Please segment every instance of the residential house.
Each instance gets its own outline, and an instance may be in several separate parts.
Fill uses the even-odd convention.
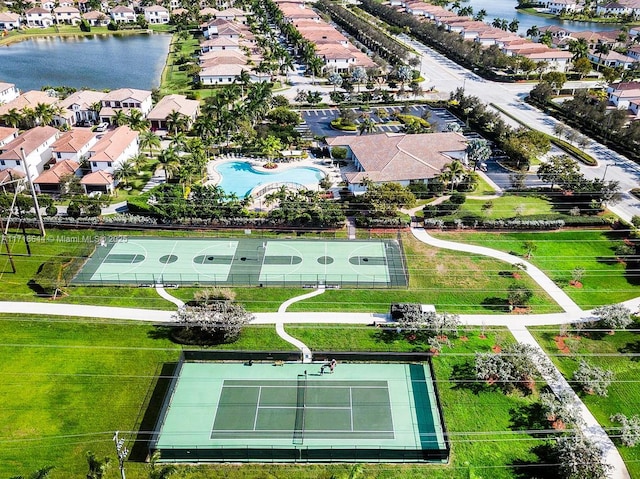
[[[53,16],[50,10],[45,9],[41,7],[35,7],[28,9],[25,13],[27,25],[30,27],[40,27],[44,28],[52,26],[54,22]]]
[[[91,8],[89,0],[77,0],[77,4],[76,2],[77,7],[82,14],[89,13],[87,12],[92,11]]]
[[[108,132],[88,150],[88,160],[92,173],[101,170],[112,174],[118,166],[139,153],[138,132],[132,130],[127,126],[121,126]]]
[[[83,14],[82,17],[92,26],[104,26],[108,25],[110,21],[110,17],[104,13],[100,11],[90,11]]]
[[[596,14],[600,16],[609,16],[628,15],[632,13],[633,9],[626,5],[621,2],[610,2],[596,7]]]
[[[133,9],[129,7],[123,6],[117,6],[110,10],[110,15],[113,21],[117,23],[132,23],[136,22],[136,15]]]
[[[208,7],[201,9],[199,12],[200,17],[205,18],[215,18],[219,12],[219,10],[209,7]]]
[[[8,30],[7,31],[20,28],[21,23],[21,18],[18,14],[10,12],[0,12],[0,31]]]
[[[136,109],[142,112],[143,117],[146,117],[152,107],[152,91],[123,88],[108,92],[101,100],[102,108],[99,115],[101,122],[111,122],[117,111],[121,110],[127,113],[132,109]]]
[[[114,175],[104,170],[99,170],[85,175],[81,180],[81,184],[86,194],[97,192],[108,194],[113,193],[115,186]]]
[[[0,82],[0,105],[3,104],[8,103],[14,100],[19,97],[19,92],[14,83],[10,83]]]
[[[238,8],[231,7],[224,10],[220,11],[216,14],[216,18],[226,20],[235,21],[241,24],[247,24],[247,16],[249,13],[245,11]]]
[[[80,176],[81,174],[80,166],[78,162],[73,160],[63,160],[54,164],[49,168],[45,170],[33,180],[34,187],[38,193],[55,194],[64,193],[63,189],[63,185],[68,179],[69,175]]]
[[[25,177],[25,175],[22,171],[10,168],[5,169],[0,171],[0,187],[3,193],[15,191],[17,185],[19,190],[23,190],[23,186],[19,186],[14,182]]]
[[[570,52],[553,48],[547,48],[546,50],[538,51],[529,51],[521,52],[521,55],[534,61],[537,63],[542,62],[546,62],[547,66],[544,72],[557,71],[563,72],[568,71],[570,66],[573,55]]]
[[[50,94],[51,93],[36,90],[32,90],[21,94],[16,98],[4,104],[0,104],[0,118],[11,110],[14,109],[21,113],[26,107],[33,109],[40,103],[50,105],[55,104],[58,100],[57,96]]]
[[[200,44],[201,53],[205,53],[213,51],[222,51],[224,50],[241,51],[241,41],[237,39],[222,37],[214,36],[204,41]]]
[[[548,0],[542,2],[547,12],[554,15],[577,12],[582,11],[584,5],[576,0]]]
[[[44,170],[44,166],[48,163],[51,158],[51,147],[60,135],[60,131],[55,128],[48,126],[39,126],[26,131],[4,146],[0,147],[0,169],[10,168],[26,172],[28,168],[31,178],[35,178]]]
[[[640,61],[640,45],[635,45],[628,49],[627,54],[630,57],[637,61]]]
[[[73,7],[66,7],[60,6],[53,9],[55,19],[57,24],[77,25],[81,21],[81,17],[80,12],[77,8]]]
[[[73,93],[66,98],[58,102],[58,106],[61,108],[62,112],[54,116],[54,124],[61,126],[63,125],[72,126],[79,124],[87,126],[90,124],[96,124],[99,120],[99,112],[98,105],[101,109],[101,101],[107,94],[103,92],[88,90],[81,90]]]
[[[291,23],[295,23],[296,20],[307,19],[317,21],[319,22],[321,19],[318,13],[310,8],[306,8],[304,4],[288,3],[280,3],[278,6],[284,17],[287,22]],[[217,18],[220,18],[219,14]]]
[[[256,82],[267,81],[270,79],[269,75],[259,74],[251,70],[248,70],[247,66],[234,63],[223,63],[202,68],[198,75],[201,83],[204,85],[220,85],[233,83],[243,70],[249,72],[250,82]]]
[[[200,28],[204,37],[208,38],[213,35],[217,35],[219,27],[224,26],[231,26],[237,30],[237,38],[240,34],[240,30],[234,26],[233,22],[227,20],[215,18],[201,24]]]
[[[148,23],[153,24],[165,24],[169,23],[170,17],[169,10],[162,6],[158,5],[153,5],[144,8],[144,16]]]
[[[78,128],[63,133],[55,142],[52,146],[52,158],[57,162],[64,160],[72,160],[81,163],[85,156],[98,140],[96,135],[89,128]]]
[[[40,6],[44,9],[50,11],[52,11],[57,5],[55,1],[51,0],[44,0],[40,2]]]
[[[629,110],[632,115],[633,115],[633,119],[636,120],[640,119],[640,98],[638,98],[630,101],[629,106]]]
[[[173,112],[181,113],[186,119],[186,127],[190,128],[199,113],[199,108],[200,102],[196,100],[190,100],[184,95],[172,94],[164,97],[156,104],[147,117],[151,124],[151,130],[168,130],[167,120]]]
[[[339,146],[347,148],[349,158],[353,160],[357,171],[345,173],[349,189],[356,194],[366,191],[365,183],[369,181],[376,183],[397,182],[404,186],[414,183],[426,183],[441,174],[446,165],[455,160],[466,161],[467,140],[462,134],[453,132],[412,135],[399,134],[345,135],[327,139],[327,143],[332,147]]]
[[[631,81],[629,82],[623,82],[613,83],[608,86],[606,91],[609,102],[619,109],[628,109],[631,107],[631,103],[640,99],[640,82],[636,81]]]
[[[626,55],[621,54],[615,51],[611,51],[605,55],[592,51],[594,52],[589,52],[588,57],[589,60],[596,64],[614,68],[617,67],[621,67],[624,69],[630,68],[632,64],[636,61],[635,59]]]
[[[19,131],[17,128],[9,127],[0,127],[0,148],[5,145],[17,138]]]
[[[365,68],[375,67],[377,65],[368,56],[364,54],[354,46],[350,44],[346,46],[339,44],[319,44],[316,49],[316,56],[322,59],[325,64],[325,69],[332,71],[343,72],[348,70],[352,67],[361,66]]]

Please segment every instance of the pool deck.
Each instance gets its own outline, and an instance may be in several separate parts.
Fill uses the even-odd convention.
[[[310,157],[301,159],[296,159],[289,162],[278,163],[277,172],[285,171],[290,168],[309,167],[315,168],[321,171],[333,182],[331,190],[335,197],[339,196],[339,189],[338,185],[343,179],[339,166],[328,164],[328,159],[321,159]],[[244,161],[250,164],[256,171],[260,172],[273,173],[275,169],[267,169],[262,166],[269,161],[262,158],[254,158],[238,156],[222,155],[207,163],[207,174],[208,178],[204,185],[216,185],[220,183],[222,179],[220,174],[216,170],[216,166],[222,163],[236,161]],[[263,204],[260,197],[257,197],[250,206],[251,209],[266,211],[271,208]],[[312,189],[316,189],[318,185],[305,185]],[[263,187],[267,185],[260,185]]]

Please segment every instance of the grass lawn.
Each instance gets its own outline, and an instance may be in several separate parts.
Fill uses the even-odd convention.
[[[615,249],[623,243],[625,233],[608,230],[576,231],[575,230],[554,232],[508,232],[492,233],[480,232],[432,233],[438,238],[481,245],[520,255],[525,254],[523,241],[533,241],[536,248],[530,261],[540,268],[553,280],[582,308],[589,309],[596,306],[624,301],[640,295],[640,289],[636,274],[632,271],[628,271],[625,264],[618,261],[615,256]],[[579,289],[569,285],[575,267],[583,268],[586,272],[581,280],[583,287]]]
[[[533,196],[519,196],[506,194],[501,197],[487,200],[473,199],[469,199],[464,203],[459,211],[452,217],[462,217],[471,214],[488,219],[508,218],[512,218],[519,215],[524,216],[535,214],[543,214],[552,213],[553,204],[544,198]],[[486,209],[482,207],[490,200],[493,207]]]
[[[405,235],[403,240],[409,270],[410,284],[408,289],[383,289],[363,290],[351,289],[329,290],[320,297],[297,303],[291,306],[290,311],[332,311],[387,312],[390,304],[397,301],[435,304],[438,310],[461,313],[496,312],[496,306],[493,302],[497,291],[504,291],[517,280],[499,272],[509,270],[509,266],[497,260],[432,248],[420,243],[410,235]],[[89,230],[60,230],[50,229],[46,240],[32,243],[32,256],[15,256],[17,273],[11,273],[7,256],[0,256],[0,294],[4,300],[25,301],[50,301],[45,298],[39,298],[28,283],[36,274],[40,265],[50,258],[61,254],[80,255],[95,242],[92,238],[106,233]],[[154,289],[146,288],[73,286],[68,289],[68,296],[60,298],[58,302],[173,310],[174,306],[158,296]],[[234,288],[237,294],[236,300],[244,304],[250,310],[256,312],[276,311],[282,302],[288,299],[309,292],[300,288]],[[558,312],[559,307],[526,276],[519,281],[537,292],[531,304],[534,312]],[[188,302],[201,287],[172,290],[172,294]],[[11,243],[13,254],[26,252],[21,239]],[[77,238],[84,238],[90,243],[76,243],[69,241]],[[190,233],[173,233],[173,236],[186,236]],[[192,234],[201,237],[208,234]]]
[[[569,341],[571,354],[560,354],[553,338],[558,334],[558,329],[540,328],[531,328],[532,333],[543,348],[550,354],[551,358],[566,378],[570,381],[573,373],[578,366],[581,357],[587,356],[586,360],[592,364],[614,372],[615,378],[608,391],[608,397],[601,397],[580,393],[581,397],[589,409],[603,427],[619,427],[619,423],[613,423],[608,419],[613,414],[622,413],[628,416],[637,415],[640,402],[640,389],[637,384],[640,373],[640,363],[637,356],[630,355],[640,353],[640,325],[637,321],[632,327],[636,330],[617,332],[613,335],[593,333],[591,338],[583,337],[579,340]],[[640,477],[640,447],[629,448],[616,443],[632,477]]]
[[[160,90],[163,95],[177,93],[184,94],[192,90],[191,80],[185,72],[180,70],[180,65],[176,64],[180,57],[195,57],[196,52],[199,47],[199,40],[190,34],[186,39],[180,39],[177,34],[174,34],[171,43],[168,57],[161,78]]]
[[[114,430],[119,430],[131,449],[134,433],[138,430],[157,377],[163,365],[178,360],[180,347],[171,343],[163,332],[148,325],[109,323],[92,320],[81,321],[18,319],[0,315],[0,341],[5,353],[0,372],[4,379],[0,388],[1,420],[0,476],[27,475],[46,465],[55,465],[51,478],[83,477],[87,473],[85,454],[90,449],[99,457],[110,456],[115,462],[112,438]],[[515,395],[506,396],[485,385],[466,387],[448,382],[453,373],[457,379],[464,379],[475,350],[487,350],[497,341],[504,345],[513,340],[505,330],[487,331],[488,339],[478,338],[478,331],[468,332],[469,341],[454,340],[455,346],[433,360],[448,429],[452,435],[452,462],[451,466],[389,465],[362,465],[367,478],[415,478],[429,476],[437,479],[478,477],[509,478],[521,477],[507,465],[537,460],[528,450],[539,442],[524,433],[512,433],[512,410],[525,406],[533,400]],[[314,349],[340,349],[348,337],[350,349],[407,351],[419,346],[373,328],[332,328],[290,327],[288,331],[304,340]],[[210,466],[180,466],[178,477],[193,479],[217,477],[235,478],[313,478],[346,477],[349,466],[214,465]],[[237,343],[225,346],[234,349],[291,349],[276,336],[273,328],[246,328]],[[148,478],[145,463],[127,462],[126,469],[128,479]],[[116,467],[112,467],[104,479],[120,477]]]
[[[491,195],[495,194],[495,189],[484,179],[482,175],[478,175],[478,182],[475,190],[470,193],[470,195]]]
[[[504,300],[502,305],[506,307],[507,291],[510,284],[517,282],[524,284],[534,291],[535,295],[531,303],[533,311],[537,313],[556,312],[560,310],[547,294],[525,275],[520,280],[516,280],[503,272],[511,270],[511,266],[494,259],[434,248],[421,243],[411,235],[404,235],[403,240],[409,272],[409,288],[405,290],[328,290],[323,295],[293,304],[288,311],[364,311],[387,312],[391,302],[412,302],[434,304],[437,310],[458,313],[487,313],[504,311],[495,297],[502,294]]]

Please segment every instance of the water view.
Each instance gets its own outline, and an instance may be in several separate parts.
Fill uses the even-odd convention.
[[[487,15],[483,21],[490,23],[496,18],[506,19],[510,21],[515,18],[519,21],[519,33],[524,35],[531,26],[535,25],[539,28],[544,26],[557,25],[572,31],[583,31],[587,30],[596,31],[615,30],[620,28],[620,25],[583,22],[564,21],[554,18],[541,17],[524,13],[516,10],[517,0],[470,0],[462,4],[464,6],[468,4],[473,7],[475,14],[482,9],[486,10]]]
[[[165,63],[171,38],[171,34],[142,34],[138,35],[94,35],[90,36],[29,38],[0,48],[0,81],[14,83],[22,90],[38,90],[45,85],[59,86],[63,85],[78,88],[86,87],[99,90],[126,87],[149,90],[159,85],[161,73]]]

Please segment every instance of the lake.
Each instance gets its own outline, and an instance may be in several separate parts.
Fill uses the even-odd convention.
[[[470,0],[461,4],[464,6],[469,5],[473,7],[474,14],[483,9],[487,10],[487,15],[484,20],[486,23],[490,23],[496,18],[506,19],[508,22],[516,18],[519,22],[519,33],[523,35],[533,24],[539,28],[544,26],[557,25],[572,31],[586,31],[584,30],[596,31],[615,30],[620,28],[620,25],[584,22],[564,21],[554,18],[541,17],[520,12],[516,10],[517,0]]]
[[[39,90],[45,85],[81,88],[85,87],[98,90],[126,87],[149,90],[160,85],[160,77],[168,54],[171,34],[155,34],[131,35],[99,35],[68,37],[53,37],[31,38],[0,48],[0,82],[14,83],[22,90]]]

